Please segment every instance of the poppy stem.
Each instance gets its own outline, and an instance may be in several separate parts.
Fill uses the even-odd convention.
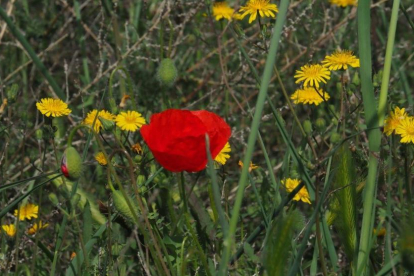
[[[183,206],[185,215],[188,214],[188,205],[185,191],[184,182],[184,172],[181,172],[180,175],[177,175],[178,179],[180,192],[182,201],[183,201]]]

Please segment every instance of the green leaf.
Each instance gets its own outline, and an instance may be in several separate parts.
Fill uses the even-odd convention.
[[[86,202],[83,212],[83,240],[85,243],[89,241],[91,239],[92,235],[92,226],[93,224],[91,210],[89,202]]]

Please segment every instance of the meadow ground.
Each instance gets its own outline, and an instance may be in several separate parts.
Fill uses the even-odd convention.
[[[412,275],[414,268],[413,164],[414,120],[413,1],[368,0],[236,0],[232,1],[134,0],[5,0],[0,5],[0,275],[269,275]]]

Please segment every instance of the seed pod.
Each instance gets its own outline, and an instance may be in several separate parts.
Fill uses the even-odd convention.
[[[122,191],[117,190],[113,190],[113,199],[114,205],[116,209],[120,214],[129,219],[134,222],[134,217],[129,207],[128,206],[127,202],[121,192]],[[135,213],[138,214],[138,208],[132,203],[134,202],[131,197],[128,196],[128,198],[131,203]]]
[[[160,81],[162,85],[169,86],[173,85],[177,77],[178,73],[176,68],[172,59],[168,58],[164,58],[161,62],[158,69],[157,76],[158,80]]]
[[[74,147],[70,146],[65,151],[62,158],[61,165],[61,170],[64,176],[69,179],[69,180],[74,181],[80,178],[82,171],[82,161],[81,157]]]

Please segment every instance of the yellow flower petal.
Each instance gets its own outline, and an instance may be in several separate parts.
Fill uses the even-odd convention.
[[[223,165],[225,164],[230,157],[229,153],[231,152],[231,148],[229,143],[227,142],[223,148],[215,158],[214,160],[219,163]]]
[[[59,117],[67,115],[71,113],[71,111],[68,107],[68,105],[61,100],[60,99],[44,98],[40,100],[42,101],[36,103],[36,106],[39,111],[44,115],[48,117],[52,116],[53,117]]]
[[[146,123],[145,119],[143,118],[141,114],[135,111],[128,111],[126,112],[122,112],[118,115],[117,115],[115,120],[118,127],[122,130],[134,132],[138,130],[143,125]]]

